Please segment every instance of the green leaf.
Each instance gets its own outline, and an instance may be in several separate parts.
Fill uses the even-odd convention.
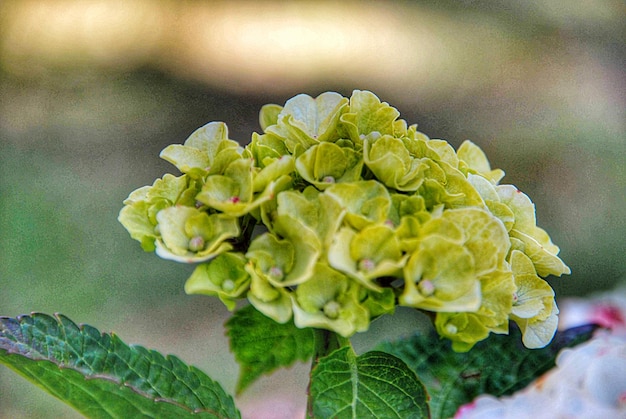
[[[392,353],[405,361],[418,375],[423,381],[431,398],[430,407],[433,418],[446,418],[453,417],[458,407],[471,401],[480,394],[490,394],[497,397],[510,394],[525,387],[534,379],[554,366],[556,356],[561,349],[574,346],[591,338],[591,327],[585,327],[572,329],[558,333],[552,343],[545,348],[531,350],[522,345],[519,329],[511,327],[510,335],[493,335],[488,339],[480,342],[467,353],[456,353],[451,348],[450,342],[435,335],[417,335],[409,338],[382,344],[379,349]]]
[[[148,417],[153,418],[196,416],[206,418],[240,418],[239,414],[231,397],[225,393],[221,386],[196,368],[185,364],[173,355],[165,357],[159,353],[139,346],[128,346],[113,334],[105,334],[88,325],[78,326],[62,314],[54,317],[45,314],[35,313],[30,316],[21,316],[17,318],[0,317],[0,362],[90,418]]]
[[[311,373],[310,394],[312,401],[309,413],[309,417],[320,418],[428,418],[429,412],[425,388],[404,362],[394,356],[384,352],[372,351],[357,357],[350,346],[338,349],[320,361]]]
[[[297,361],[306,361],[312,357],[315,351],[315,330],[310,328],[300,329],[291,322],[280,324],[261,313],[252,306],[246,306],[239,310],[227,321],[226,325],[232,351],[241,368],[237,386],[237,393],[240,393],[262,375],[270,373],[278,368],[290,366]]]

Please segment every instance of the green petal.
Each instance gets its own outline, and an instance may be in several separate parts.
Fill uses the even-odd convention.
[[[385,276],[399,275],[408,257],[403,256],[398,239],[390,227],[383,225],[371,225],[358,232],[346,227],[340,229],[328,253],[328,262],[334,268],[346,274],[367,288],[374,291],[382,291],[381,287],[376,284],[375,279]]]
[[[324,193],[335,199],[346,211],[345,220],[355,229],[360,230],[368,224],[379,223],[383,223],[388,219],[391,203],[391,199],[388,190],[383,185],[376,181],[371,180],[348,183],[335,184],[326,189]]]
[[[468,172],[467,178],[468,182],[474,187],[479,194],[485,201],[489,200],[499,202],[500,198],[494,184],[484,177],[480,175],[476,175]]]
[[[255,173],[255,168],[251,159],[241,159],[233,162],[229,165],[223,175],[212,175],[207,178],[201,192],[195,198],[210,207],[223,212],[233,217],[240,217],[250,212],[266,202],[273,199],[279,190],[289,184],[290,180],[288,176],[282,176],[272,181],[268,180],[274,176],[291,170],[291,163],[287,158],[284,166],[279,159],[273,164],[265,168],[267,176],[260,179],[256,185],[254,181]],[[266,186],[260,193],[255,193],[255,186],[258,188]]]
[[[445,210],[442,215],[424,224],[420,232],[423,237],[419,242],[405,269],[405,288],[399,303],[435,311],[466,311],[475,313],[472,321],[480,321],[484,328],[497,333],[505,333],[508,329],[508,316],[510,312],[515,288],[512,275],[505,260],[509,247],[508,236],[501,222],[485,210],[477,208]],[[458,292],[465,289],[465,293],[453,294],[445,294],[441,292],[443,286]],[[448,265],[461,271],[448,274],[444,270]],[[439,275],[432,269],[443,269]],[[434,250],[428,248],[437,245]]]
[[[282,180],[278,182],[278,179],[288,176],[295,170],[294,160],[292,156],[285,155],[275,159],[264,166],[262,170],[255,174],[253,180],[253,192],[256,193],[261,192],[270,187],[272,187],[272,183],[278,183],[283,183]]]
[[[159,229],[161,236],[156,243],[156,253],[163,258],[188,263],[205,261],[233,248],[225,240],[236,237],[241,233],[236,219],[220,214],[208,214],[191,207],[176,206],[161,210],[157,215]],[[202,245],[195,244],[198,240]]]
[[[251,259],[251,264],[256,267],[265,272],[273,268],[278,269],[284,274],[293,268],[295,257],[294,246],[290,241],[281,239],[270,233],[265,233],[255,238],[251,243],[245,256]]]
[[[205,176],[209,173],[219,173],[232,161],[240,157],[242,149],[237,142],[228,139],[228,130],[226,125],[221,122],[211,122],[192,133],[183,145],[174,144],[167,147],[161,152],[160,157],[175,165],[182,173],[186,173],[195,178],[200,178]]]
[[[157,179],[154,183],[145,193],[145,200],[153,204],[158,200],[166,200],[169,207],[176,204],[187,205],[194,205],[196,201],[191,198],[198,191],[195,183],[188,177],[184,175],[177,177],[170,174],[165,174],[162,179]]]
[[[527,195],[512,185],[499,185],[496,189],[501,202],[510,207],[515,216],[515,221],[514,228],[520,231],[529,231],[535,228],[536,224],[535,211],[535,206]]]
[[[552,243],[549,238],[546,239],[544,235],[539,233],[537,229],[535,231],[535,238],[514,229],[510,231],[511,237],[517,239],[523,243],[524,252],[533,262],[538,274],[543,277],[550,275],[560,276],[563,274],[570,274],[571,270],[562,260],[548,249]]]
[[[367,137],[364,141],[363,158],[365,163],[374,174],[376,178],[389,187],[401,191],[416,191],[421,185],[424,179],[425,172],[431,167],[420,158],[412,157],[403,140],[386,135],[374,141],[370,141]]]
[[[403,216],[396,230],[396,235],[400,243],[402,250],[409,254],[414,252],[419,244],[420,231],[423,223],[418,217],[408,216]]]
[[[511,267],[514,275],[516,288],[515,297],[511,313],[511,319],[517,323],[522,333],[524,345],[529,348],[540,348],[546,346],[552,339],[556,331],[558,323],[558,310],[554,298],[554,291],[547,283],[536,275],[533,263],[527,255],[515,249],[511,254]]]
[[[474,313],[437,313],[435,324],[436,329],[440,336],[448,338],[452,341],[452,349],[457,352],[467,352],[478,342],[487,338],[489,334],[489,330]]]
[[[284,107],[277,117],[277,124],[268,127],[265,131],[284,139],[287,146],[292,153],[298,155],[303,151],[320,142],[336,140],[336,128],[339,117],[349,100],[334,92],[326,92],[314,98],[304,94],[298,95],[287,101]]]
[[[516,287],[514,281],[512,272],[506,268],[501,270],[493,271],[480,277],[482,300],[479,310],[475,313],[482,323],[493,332],[498,333],[508,333],[509,315],[511,311],[513,302],[513,297]]]
[[[309,231],[314,235],[314,239],[307,236],[309,240],[313,240],[320,243],[324,248],[328,248],[342,221],[344,212],[339,204],[327,194],[321,193],[312,187],[308,187],[304,191],[300,192],[293,190],[283,191],[277,195],[277,222],[282,225],[282,231],[292,230],[291,235],[295,237]]]
[[[213,295],[218,296],[231,312],[235,307],[235,300],[240,297],[248,290],[250,282],[250,277],[244,268],[246,260],[242,254],[229,252],[221,254],[208,263],[198,265],[190,277],[185,284],[185,292],[188,294],[194,294]]]
[[[533,263],[525,254],[517,250],[511,252],[510,262],[514,274],[516,287],[515,300],[512,309],[512,313],[517,317],[522,318],[545,317],[544,311],[550,312],[554,296],[554,291],[547,282],[537,276]]]
[[[260,135],[253,132],[251,141],[245,149],[245,156],[253,158],[257,167],[263,168],[271,163],[275,160],[281,157],[290,154],[283,139],[274,135],[266,134]]]
[[[276,124],[278,120],[278,116],[284,107],[274,104],[267,104],[262,106],[259,117],[259,122],[262,130],[265,131],[268,127]]]
[[[132,238],[139,241],[144,251],[155,251],[155,241],[158,236],[155,232],[155,225],[150,220],[148,213],[149,204],[144,201],[140,201],[126,205],[123,207],[118,216],[118,220],[130,234]]]
[[[456,208],[472,206],[484,207],[484,203],[481,197],[477,191],[467,179],[463,173],[444,161],[436,161],[425,157],[422,162],[429,167],[424,171],[424,182],[417,192],[425,198],[427,207],[432,208],[438,205],[445,205],[446,208]]]
[[[459,163],[459,159],[454,149],[447,141],[443,140],[433,139],[429,139],[431,140],[425,141],[425,143],[429,149],[433,150],[438,156],[437,161],[442,161],[448,164],[454,168],[458,168]]]
[[[473,186],[469,182],[465,176],[457,169],[443,161],[438,163],[445,173],[445,182],[441,184],[445,192],[443,195],[441,202],[452,208],[459,207],[473,206],[482,207],[484,206],[484,202],[479,194]]]
[[[286,287],[299,284],[308,280],[313,273],[313,268],[321,252],[314,242],[306,240],[301,240],[297,237],[289,239],[281,239],[270,233],[265,233],[255,238],[251,243],[246,255],[255,274],[276,287]]]
[[[184,205],[193,206],[195,202],[195,196],[198,192],[199,184],[185,175],[177,177],[167,173],[162,179],[157,179],[152,186],[145,186],[132,192],[124,202],[125,206],[120,212],[118,219],[129,232],[133,238],[141,242],[142,248],[146,251],[155,251],[155,240],[160,236],[158,232],[156,215],[163,209],[175,205]]]
[[[515,320],[523,334],[522,339],[525,346],[531,349],[541,348],[546,346],[553,338],[556,332],[558,324],[558,313],[559,311],[554,300],[548,317],[542,320],[534,319],[519,319],[512,315],[512,319]]]
[[[404,269],[404,290],[399,299],[400,305],[419,308],[432,311],[473,311],[479,308],[481,300],[480,284],[474,272],[474,260],[470,252],[463,246],[436,235],[430,235],[423,239],[416,250],[409,259]]]
[[[163,149],[160,154],[160,157],[173,164],[183,173],[188,174],[196,178],[200,178],[206,175],[211,167],[212,159],[207,153],[201,150],[191,147],[178,144],[172,144]]]
[[[361,287],[359,300],[361,305],[369,311],[371,318],[375,318],[385,314],[392,314],[395,310],[395,294],[393,288],[383,288],[381,292],[371,290]]]
[[[515,221],[515,217],[513,211],[506,205],[500,202],[496,201],[485,200],[486,205],[490,212],[499,219],[503,224],[509,233],[512,228]]]
[[[429,221],[423,224],[418,234],[421,239],[431,236],[438,236],[448,241],[455,242],[453,243],[461,245],[466,241],[467,236],[461,228],[461,227],[448,218],[449,216],[444,217],[443,214],[447,214],[450,210],[446,210],[437,216],[433,216]]]
[[[466,139],[457,150],[457,155],[459,159],[464,161],[469,167],[479,173],[486,173],[491,171],[490,164],[484,152],[477,145]]]
[[[221,205],[225,201],[235,201],[233,203],[248,203],[252,200],[253,194],[253,161],[241,159],[231,163],[223,175],[218,175],[210,176],[206,181],[202,192],[197,198],[202,202],[215,208],[220,209],[217,205]]]
[[[349,108],[341,117],[341,121],[350,138],[353,141],[358,144],[362,142],[362,138],[373,132],[377,132],[381,135],[387,134],[394,135],[394,122],[400,115],[398,111],[385,102],[381,102],[379,98],[371,92],[365,91],[355,90],[350,98]]]
[[[370,316],[366,308],[359,304],[359,287],[339,272],[332,269],[327,265],[321,263],[316,265],[312,279],[298,286],[293,298],[294,324],[300,328],[311,327],[327,329],[335,332],[345,337],[349,337],[355,333],[367,330],[369,326]]]
[[[508,235],[501,221],[487,211],[479,208],[464,208],[466,209],[447,210],[443,212],[442,219],[450,221],[462,231],[464,236],[464,245],[472,254],[474,259],[476,275],[482,275],[502,267],[505,262],[505,258],[509,251],[509,242]]]
[[[543,277],[550,275],[560,276],[571,272],[568,266],[557,256],[560,250],[557,246],[553,244],[548,234],[542,229],[536,226],[535,207],[529,197],[511,185],[501,185],[496,188],[501,202],[508,206],[514,214],[515,221],[509,233],[512,239],[515,239],[524,246],[520,249],[524,251],[534,263],[537,273]]]
[[[471,172],[480,174],[494,184],[498,183],[504,175],[504,173],[501,169],[492,170],[489,162],[483,151],[476,145],[470,141],[466,140],[461,145],[457,151],[458,158],[469,168]]]
[[[257,310],[280,324],[284,324],[292,318],[292,304],[290,294],[287,288],[278,288],[274,287],[265,279],[261,275],[257,274],[254,268],[249,263],[245,268],[251,277],[250,289],[247,295],[248,300]]]
[[[341,147],[333,143],[324,142],[313,146],[299,156],[296,162],[296,168],[303,179],[322,190],[335,183],[340,182],[349,182],[356,181],[360,179],[363,161],[360,153],[351,148]]]
[[[420,230],[422,226],[432,218],[431,213],[426,210],[424,197],[417,195],[392,194],[392,205],[389,217],[390,225],[396,226],[396,235],[401,244],[402,249],[408,253],[412,253],[415,249],[417,245],[417,241],[420,235]]]

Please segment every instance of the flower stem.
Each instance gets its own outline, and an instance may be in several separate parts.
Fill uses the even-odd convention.
[[[322,358],[327,356],[338,349],[347,346],[351,346],[351,343],[349,339],[341,336],[334,332],[321,329],[317,331],[316,338],[316,349],[315,354],[312,360],[309,378],[309,383],[307,389],[307,418],[313,418],[313,401],[311,396],[310,389],[312,372]]]

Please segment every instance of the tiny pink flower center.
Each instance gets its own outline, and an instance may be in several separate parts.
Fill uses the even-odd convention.
[[[435,290],[435,287],[431,280],[421,280],[418,285],[418,288],[422,295],[429,296],[433,294]]]
[[[280,267],[276,266],[272,266],[268,271],[268,275],[271,279],[275,280],[279,280],[283,279],[284,275],[283,271]]]
[[[375,262],[372,259],[368,258],[362,258],[358,263],[358,270],[366,272],[369,272],[373,270],[376,266]]]

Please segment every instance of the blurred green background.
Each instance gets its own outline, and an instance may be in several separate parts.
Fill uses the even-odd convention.
[[[233,138],[245,144],[258,127],[257,114],[263,103],[280,103],[300,92],[316,95],[331,89],[347,95],[354,89],[369,89],[401,111],[402,117],[433,138],[445,138],[456,147],[467,138],[482,146],[493,164],[508,173],[503,182],[514,184],[530,196],[537,206],[538,224],[549,231],[573,275],[549,280],[560,298],[611,289],[624,281],[625,189],[625,27],[626,7],[621,0],[346,2],[214,2],[161,0],[0,1],[0,315],[15,316],[35,311],[63,313],[73,319],[119,335],[123,340],[177,355],[209,373],[233,393],[237,370],[222,329],[229,312],[216,299],[184,295],[183,285],[192,268],[145,254],[115,219],[128,193],[175,169],[157,156],[167,144],[183,142],[192,131],[210,121],[226,121]],[[307,366],[301,365],[262,380],[238,399],[245,417],[261,417],[262,410],[273,404],[283,417],[294,417],[304,404]],[[76,413],[2,366],[0,370],[0,416],[15,418],[79,417]],[[369,338],[357,338],[362,348],[381,338],[410,332],[419,321],[411,312],[403,311],[374,325]]]

